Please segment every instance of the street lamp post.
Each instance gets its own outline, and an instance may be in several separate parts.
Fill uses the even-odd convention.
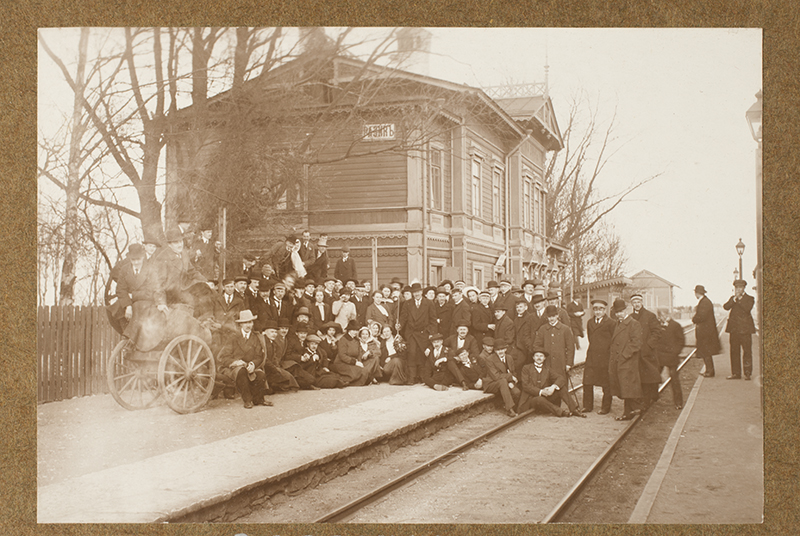
[[[756,281],[757,311],[759,338],[759,356],[763,356],[763,293],[762,270],[762,153],[762,101],[763,95],[760,89],[755,95],[756,101],[746,112],[746,117],[752,137],[757,142],[757,149],[755,163],[756,178],[757,244],[757,263],[753,274]]]
[[[742,257],[745,249],[745,245],[740,238],[740,239],[736,246],[736,250],[739,256],[739,265],[737,279],[742,279],[743,277]]]

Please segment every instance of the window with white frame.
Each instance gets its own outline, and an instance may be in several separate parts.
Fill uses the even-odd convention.
[[[542,235],[547,236],[546,221],[546,199],[544,190],[539,189],[538,193],[540,200],[539,225],[539,231]]]
[[[540,216],[542,208],[540,195],[542,190],[536,184],[534,194],[534,201],[533,224],[532,226],[534,231],[541,234],[542,232],[540,224]]]
[[[493,179],[492,202],[493,200],[492,209],[492,213],[493,221],[498,224],[502,223],[501,214],[501,194],[502,170],[499,168],[494,168]]]
[[[440,149],[432,148],[430,152],[430,178],[431,200],[431,208],[435,210],[443,210],[443,190],[441,164],[442,152]]]
[[[472,284],[479,289],[483,289],[483,267],[473,267],[473,277]]]
[[[525,178],[523,182],[523,228],[527,229],[531,228],[531,195],[532,185],[529,179]]]
[[[480,159],[473,159],[472,164],[472,214],[478,217],[482,217],[482,194],[481,173],[482,163]]]

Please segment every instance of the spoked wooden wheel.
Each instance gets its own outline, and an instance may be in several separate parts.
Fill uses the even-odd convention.
[[[158,368],[158,382],[165,399],[170,408],[180,414],[195,412],[204,406],[211,396],[215,380],[216,371],[213,355],[208,345],[199,337],[191,335],[181,335],[172,340],[162,353]]]
[[[147,354],[136,352],[133,343],[128,339],[123,339],[114,349],[109,359],[107,367],[107,381],[109,389],[114,399],[123,407],[129,410],[135,410],[144,409],[152,405],[158,398],[160,393],[157,379],[155,362],[146,359]]]

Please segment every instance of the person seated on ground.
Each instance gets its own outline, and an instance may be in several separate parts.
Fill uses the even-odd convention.
[[[310,390],[315,390],[320,389],[314,384],[315,378],[313,371],[308,371],[303,367],[301,358],[305,351],[305,342],[308,335],[309,328],[306,322],[295,323],[294,330],[287,335],[286,348],[283,358],[280,364],[280,367],[292,374],[301,389]]]
[[[396,335],[391,325],[386,325],[381,327],[381,333],[379,339],[381,351],[381,362],[383,374],[382,379],[389,382],[390,385],[406,385],[408,381],[405,358],[407,349],[405,342],[399,334]]]
[[[346,384],[342,377],[330,370],[331,362],[327,355],[319,346],[321,339],[313,333],[308,335],[305,341],[303,354],[300,356],[301,366],[305,371],[314,376],[314,384],[317,388],[324,389],[343,388]]]
[[[249,310],[242,310],[235,321],[239,328],[237,331],[229,333],[217,357],[218,374],[234,383],[237,391],[241,394],[245,409],[249,409],[256,405],[273,406],[272,402],[266,399],[264,395],[267,389],[267,381],[264,369],[265,359],[264,349],[260,339],[253,331],[253,322],[255,318]]]
[[[483,389],[485,393],[500,394],[506,413],[511,417],[516,417],[517,413],[513,410],[521,394],[518,385],[518,380],[514,373],[513,361],[507,353],[508,343],[502,339],[494,341],[494,351],[485,357],[486,377],[483,382]],[[484,348],[487,344],[488,336],[484,341]]]
[[[320,348],[328,357],[332,364],[338,354],[338,342],[343,331],[340,325],[334,321],[329,321],[322,326],[321,330],[324,335],[320,344]]]
[[[369,337],[369,329],[365,327],[360,328],[355,320],[350,320],[345,333],[338,342],[338,353],[331,370],[344,378],[348,385],[361,386],[371,384],[378,372],[380,351],[378,347],[370,348],[368,343]]]
[[[292,391],[296,391],[300,388],[293,375],[280,366],[285,348],[278,342],[278,327],[274,320],[268,320],[263,331],[265,352],[266,358],[264,364],[264,370],[266,375],[267,385],[267,393],[272,394],[276,392]]]
[[[430,336],[430,345],[424,350],[425,360],[422,367],[422,379],[425,384],[433,389],[440,391],[448,390],[448,386],[456,384],[458,372],[455,362],[449,358],[449,352],[443,343],[443,335],[436,333]]]
[[[569,409],[565,410],[561,408],[562,392],[567,390],[567,379],[558,372],[552,369],[547,359],[547,352],[542,349],[535,349],[533,355],[533,362],[524,366],[522,370],[520,385],[522,393],[518,405],[517,411],[521,413],[530,409],[534,409],[538,412],[548,412],[559,417],[579,416],[586,417],[581,413],[572,413]]]
[[[481,350],[477,341],[470,333],[469,324],[462,321],[456,328],[456,334],[445,339],[444,345],[450,349],[451,355],[455,355],[456,350],[459,350],[466,347],[470,355],[476,358],[480,353]]]
[[[454,355],[453,360],[456,366],[456,382],[461,385],[463,390],[467,390],[472,388],[480,390],[482,386],[482,382],[481,378],[485,375],[485,371],[476,354],[470,355],[469,349],[465,346],[451,351]]]

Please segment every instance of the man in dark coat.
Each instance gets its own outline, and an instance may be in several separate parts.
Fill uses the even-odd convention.
[[[154,295],[154,299],[158,309],[166,313],[169,305],[178,304],[193,306],[194,298],[189,290],[194,284],[207,282],[206,278],[197,270],[191,262],[189,254],[184,250],[183,238],[179,229],[173,228],[168,231],[166,235],[167,247],[161,248],[152,261],[157,274],[157,283]]]
[[[342,253],[342,257],[338,260],[335,268],[334,275],[339,280],[344,282],[348,280],[357,280],[357,271],[355,261],[350,255],[350,250],[349,245],[344,244],[341,249]]]
[[[266,375],[266,385],[268,394],[284,391],[295,391],[299,389],[299,385],[294,377],[291,373],[280,366],[280,363],[283,359],[285,348],[278,339],[278,326],[276,322],[270,319],[266,323],[264,330],[264,335],[262,340],[265,350],[264,370]]]
[[[306,230],[302,232],[301,244],[298,253],[306,269],[313,263],[317,256],[317,248],[311,241],[310,232]]]
[[[489,305],[490,297],[488,291],[484,290],[479,293],[478,302],[471,305],[471,323],[470,332],[476,339],[479,346],[482,344],[484,337],[493,335],[494,321],[493,312]]]
[[[533,340],[535,333],[530,333],[530,325],[527,318],[529,314],[527,301],[522,297],[516,299],[514,316],[512,320],[514,324],[515,334],[515,346],[512,353],[517,367],[517,371],[521,374],[522,368],[531,361],[532,352],[529,350],[533,345]]]
[[[505,276],[500,280],[499,287],[499,293],[494,303],[494,308],[505,307],[507,311],[513,311],[516,299],[512,291],[512,284],[510,276]]]
[[[574,299],[568,303],[566,307],[566,311],[569,317],[572,330],[575,337],[576,348],[580,350],[580,344],[578,339],[584,337],[583,321],[582,319],[585,314],[581,303],[579,299]]]
[[[640,353],[640,379],[643,391],[642,410],[646,409],[658,399],[658,388],[661,381],[660,370],[656,353],[656,348],[661,331],[661,326],[655,314],[643,307],[643,298],[641,294],[635,292],[630,298],[633,311],[630,316],[642,326],[642,347]]]
[[[513,305],[509,306],[503,305],[494,309],[495,322],[494,335],[495,341],[503,341],[507,344],[508,354],[512,354],[512,360],[516,357],[515,353],[516,343],[516,333],[513,320],[510,316],[515,309]],[[514,367],[514,373],[517,374],[521,371],[521,366],[519,371]]]
[[[507,353],[508,343],[502,339],[494,340],[487,337],[484,341],[484,349],[487,345],[487,339],[494,343],[494,352],[482,352],[486,376],[483,380],[482,385],[484,392],[496,394],[500,394],[506,412],[511,418],[517,415],[514,408],[519,399],[521,393],[518,386],[518,380],[515,374],[515,367],[512,359]]]
[[[436,295],[434,303],[434,309],[436,317],[436,332],[446,336],[450,335],[453,312],[453,307],[452,303],[448,298],[448,291],[441,285],[436,291]]]
[[[148,265],[145,259],[145,250],[141,244],[132,244],[125,262],[118,264],[116,293],[117,299],[116,305],[120,319],[120,325],[124,326],[124,335],[132,341],[141,350],[149,350],[160,342],[162,331],[161,327],[164,317],[155,307],[154,296],[154,291],[157,284],[156,274],[152,266]]]
[[[630,420],[641,411],[639,407],[639,400],[642,396],[640,377],[639,357],[642,344],[642,329],[639,323],[628,314],[627,306],[624,300],[618,298],[613,303],[612,312],[618,320],[611,343],[609,361],[609,383],[612,394],[624,401],[624,413],[615,420]]]
[[[209,280],[215,280],[216,252],[212,238],[212,227],[209,223],[202,227],[199,235],[194,240],[189,252],[192,261],[197,269]]]
[[[658,357],[659,365],[668,369],[671,380],[670,381],[673,397],[673,402],[678,410],[683,408],[683,399],[678,370],[679,360],[679,356],[685,345],[685,336],[682,326],[672,319],[666,308],[659,308],[658,313],[658,319],[662,327],[662,332],[656,349]]]
[[[463,298],[463,290],[456,287],[451,292],[452,314],[450,328],[451,326],[450,332],[443,335],[450,336],[456,333],[457,327],[461,325],[471,326],[471,307],[469,302]]]
[[[328,267],[329,261],[327,251],[327,238],[324,236],[318,240],[315,259],[307,266],[307,278],[313,280],[317,285],[321,285],[328,278]]]
[[[242,310],[235,321],[240,328],[229,334],[224,345],[217,355],[218,374],[226,378],[235,384],[237,391],[241,394],[245,408],[249,409],[256,405],[273,406],[272,402],[264,398],[267,384],[264,369],[265,353],[260,337],[252,331],[254,318],[250,310]]]
[[[607,307],[607,301],[596,299],[591,302],[594,318],[587,321],[586,329],[589,345],[587,351],[583,376],[583,403],[584,411],[592,411],[594,400],[594,386],[601,386],[603,394],[599,414],[604,415],[610,412],[612,401],[612,396],[609,384],[609,362],[610,348],[615,328],[615,321],[606,315]]]
[[[401,335],[408,345],[408,378],[410,383],[417,383],[420,379],[420,369],[425,360],[424,352],[428,345],[430,335],[435,331],[436,319],[433,303],[423,298],[421,283],[415,283],[411,286],[412,298],[401,307],[399,321]]]
[[[713,356],[720,353],[721,349],[712,302],[706,295],[706,291],[702,285],[695,286],[695,295],[699,300],[692,321],[696,326],[696,341],[697,357],[702,358],[705,364],[704,377],[714,377],[715,375]]]
[[[569,382],[569,371],[574,364],[574,338],[571,328],[560,321],[558,309],[554,306],[548,305],[543,312],[548,321],[540,327],[535,337],[533,345],[534,350],[544,350],[549,355],[550,368],[558,374],[563,375]],[[582,413],[578,407],[576,395],[569,393],[566,389],[559,392],[560,397],[566,404],[571,414],[582,417]]]
[[[742,279],[734,281],[734,295],[723,305],[724,309],[730,311],[725,331],[730,334],[730,345],[731,375],[728,379],[741,379],[742,363],[745,380],[750,380],[753,368],[752,361],[752,335],[755,331],[755,327],[751,312],[754,305],[754,298],[745,292],[746,282]]]

